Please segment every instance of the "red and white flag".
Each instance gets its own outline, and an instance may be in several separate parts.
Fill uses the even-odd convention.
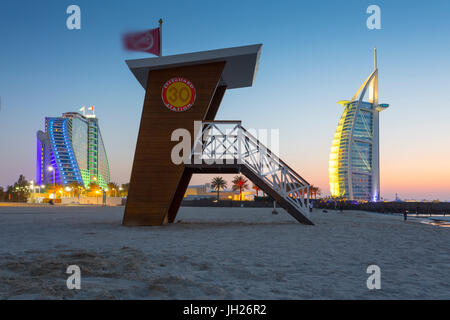
[[[160,27],[142,32],[130,33],[124,35],[123,38],[124,47],[129,50],[134,51],[139,51],[151,53],[160,56],[161,52],[160,43],[161,34],[160,33]]]

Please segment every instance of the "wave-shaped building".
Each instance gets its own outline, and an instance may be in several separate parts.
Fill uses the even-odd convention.
[[[93,112],[93,107],[90,107],[91,113],[86,115],[82,107],[83,113],[71,112],[64,113],[61,117],[45,117],[45,131],[37,131],[37,161],[36,165],[37,169],[36,178],[37,184],[55,184],[68,185],[75,182],[87,188],[93,182],[98,184],[101,188],[105,189],[110,181],[110,172],[108,160],[102,137],[100,131],[98,120]]]
[[[329,161],[329,178],[331,195],[349,200],[359,200],[376,201],[380,200],[379,146],[379,112],[385,110],[390,105],[378,103],[378,81],[377,52],[374,48],[374,70],[361,86],[351,100],[344,100],[338,102],[344,109],[336,130],[332,144]]]

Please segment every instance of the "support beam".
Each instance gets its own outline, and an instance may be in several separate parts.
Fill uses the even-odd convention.
[[[123,221],[123,225],[160,225],[170,220],[174,221],[176,204],[171,208],[173,199],[178,199],[180,193],[186,190],[185,181],[181,181],[184,175],[184,164],[179,165],[172,163],[171,152],[177,141],[171,141],[171,136],[173,131],[180,128],[188,129],[193,140],[194,134],[194,121],[203,121],[207,113],[224,68],[225,61],[205,64],[150,71],[147,87],[131,176],[129,192]],[[175,112],[166,107],[161,97],[162,88],[169,79],[181,77],[192,82],[196,90],[196,98],[194,104],[189,110],[182,112]]]

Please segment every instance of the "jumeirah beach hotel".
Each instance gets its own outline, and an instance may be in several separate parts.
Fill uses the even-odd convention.
[[[385,110],[390,105],[378,103],[378,81],[377,52],[374,48],[374,70],[361,86],[351,100],[344,100],[338,102],[344,109],[336,130],[332,144],[329,161],[329,175],[330,191],[332,196],[350,200],[375,201],[380,200],[379,144],[379,112]]]
[[[36,178],[37,184],[51,184],[55,183],[65,186],[75,182],[86,188],[93,182],[105,189],[110,181],[110,172],[108,160],[102,137],[100,132],[99,123],[94,113],[94,107],[88,107],[88,114],[85,107],[81,108],[82,113],[74,112],[69,112],[65,113],[60,117],[45,117],[45,131],[37,131],[37,149]]]

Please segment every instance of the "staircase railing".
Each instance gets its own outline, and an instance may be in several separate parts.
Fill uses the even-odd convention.
[[[239,164],[244,165],[260,178],[282,197],[291,204],[305,216],[309,216],[310,184],[292,169],[283,161],[244,128],[242,126],[240,121],[209,121],[202,123],[201,129],[195,137],[191,160],[194,165],[234,165]]]

